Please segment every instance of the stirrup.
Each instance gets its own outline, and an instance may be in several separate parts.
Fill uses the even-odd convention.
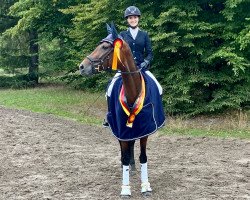
[[[152,191],[152,187],[151,189],[150,184],[149,182],[144,182],[146,183],[142,183],[141,186],[141,193],[144,194],[148,193],[149,195]]]
[[[122,185],[121,187],[122,189],[120,195],[122,197],[128,197],[128,199],[131,195],[131,189],[129,188],[132,188],[128,185]]]
[[[109,127],[109,123],[105,120],[107,119],[104,119],[102,124],[104,128],[105,126],[105,128]]]

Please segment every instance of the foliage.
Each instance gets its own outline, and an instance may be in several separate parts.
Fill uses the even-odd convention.
[[[29,0],[1,0],[0,17],[0,67],[16,73],[18,68],[28,67],[31,54],[29,50],[29,29],[38,31],[39,57],[39,75],[54,77],[60,75],[65,82],[76,88],[85,90],[89,88],[93,91],[104,90],[108,81],[111,76],[102,74],[92,77],[81,77],[77,75],[70,75],[78,70],[78,65],[85,56],[94,49],[99,41],[107,35],[104,23],[115,21],[119,31],[126,29],[127,24],[123,17],[123,11],[133,3],[140,8],[142,14],[140,22],[140,28],[147,30],[152,40],[154,52],[154,58],[151,70],[163,86],[165,92],[163,96],[166,112],[173,114],[184,113],[190,115],[196,115],[202,113],[220,112],[226,109],[238,109],[250,106],[250,13],[250,0],[198,0],[184,1],[176,0],[160,1],[138,0],[133,2],[126,0],[122,1],[106,0],[101,1],[89,0],[82,1],[78,0],[61,1],[55,0],[41,0],[37,1]]]
[[[0,76],[0,88],[7,88],[18,89],[22,89],[26,88],[33,87],[35,86],[35,82],[27,75],[17,75],[15,76]]]
[[[11,73],[16,73],[17,70],[21,68],[25,68],[28,66],[29,62],[29,55],[27,42],[27,38],[25,34],[22,34],[11,37],[7,35],[0,37],[0,47],[1,51],[0,56],[0,60],[1,66]]]
[[[70,50],[72,62],[76,65],[72,66],[72,70],[76,70],[75,66],[77,66],[84,57],[95,48],[99,41],[107,35],[106,27],[106,23],[113,21],[121,21],[121,18],[124,7],[124,2],[119,2],[112,0],[104,0],[102,1],[85,1],[84,3],[80,3],[74,6],[70,6],[69,8],[60,10],[67,15],[73,15],[72,24],[73,22],[73,27],[69,31],[69,36],[74,46]]]
[[[163,12],[161,12],[154,22],[153,27],[156,31],[152,31],[154,44],[155,48],[155,52],[158,52],[155,57],[155,70],[157,75],[165,90],[164,100],[169,113],[187,113],[193,115],[206,112],[212,112],[225,109],[237,109],[245,104],[249,104],[250,95],[249,86],[249,66],[248,53],[244,55],[242,48],[248,47],[248,42],[238,38],[238,32],[246,33],[249,25],[246,18],[247,13],[250,4],[245,1],[240,1],[237,5],[233,5],[235,1],[222,1],[189,1],[184,3],[183,1],[174,1],[162,2]],[[235,15],[231,13],[242,13]]]

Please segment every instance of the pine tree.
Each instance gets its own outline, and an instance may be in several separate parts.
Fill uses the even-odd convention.
[[[173,113],[187,113],[192,115],[206,112],[210,112],[222,110],[226,108],[239,108],[244,104],[249,103],[249,90],[247,89],[249,84],[249,61],[242,51],[238,51],[243,47],[246,48],[246,42],[240,46],[238,41],[244,41],[246,34],[240,39],[236,37],[247,32],[247,19],[243,16],[240,19],[238,15],[233,22],[229,20],[229,13],[237,13],[240,11],[246,16],[249,5],[248,1],[239,1],[239,3],[233,6],[234,10],[226,8],[232,6],[232,1],[207,1],[190,1],[186,2],[180,1],[172,1],[162,2],[162,11],[153,23],[153,39],[155,46],[155,71],[164,87],[165,92],[164,99],[168,112]]]

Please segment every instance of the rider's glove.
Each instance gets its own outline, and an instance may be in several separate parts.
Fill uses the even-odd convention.
[[[141,69],[147,69],[149,65],[149,61],[147,60],[143,60],[145,61],[141,63],[140,66]]]

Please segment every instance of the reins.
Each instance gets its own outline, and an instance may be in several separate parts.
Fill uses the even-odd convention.
[[[136,71],[130,72],[125,72],[119,71],[119,73],[124,74],[133,74],[141,72],[141,69],[137,69]],[[125,66],[124,65],[124,67],[125,67]]]
[[[87,113],[90,109],[97,101],[103,94],[102,93],[93,101],[95,102],[91,102],[93,103],[89,106],[88,107],[86,111],[85,109],[84,115],[87,114]]]
[[[90,109],[97,101],[103,94],[101,93],[94,101],[93,103],[92,101],[92,104],[88,106],[89,107],[85,110],[84,115],[87,114],[87,113]],[[115,79],[118,79],[120,77],[118,76],[119,77],[114,77],[109,80]]]

